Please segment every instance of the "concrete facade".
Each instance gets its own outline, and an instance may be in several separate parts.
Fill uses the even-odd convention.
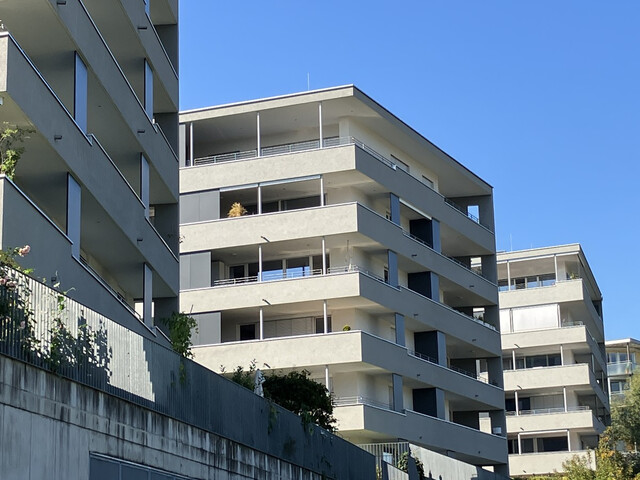
[[[21,260],[38,278],[57,283],[75,299],[139,333],[163,341],[155,330],[155,320],[166,317],[178,308],[178,187],[177,128],[178,88],[177,59],[178,0],[139,1],[119,0],[108,5],[100,0],[8,0],[0,3],[0,16],[6,30],[0,33],[0,121],[31,130],[24,144],[25,149],[13,179],[1,176],[0,249],[31,244],[33,253]]]
[[[253,447],[207,431],[6,357],[0,355],[0,436],[3,440],[0,452],[0,470],[2,478],[8,480],[28,480],[40,478],[62,478],[70,480],[135,479],[150,478],[168,480],[206,479],[235,480],[248,479],[317,480],[328,478],[370,479],[376,477],[373,456],[332,436],[308,435],[296,416],[283,411],[277,421],[286,423],[290,441],[282,445],[282,451],[275,457]],[[254,435],[260,435],[259,429],[265,428],[264,437],[269,437],[264,423],[255,425]],[[247,391],[236,399],[239,408],[245,396],[254,395]],[[304,458],[302,466],[284,458]],[[54,438],[55,442],[43,444],[43,440]],[[254,410],[248,416],[255,417],[258,412]]]
[[[261,370],[307,369],[313,378],[325,384],[334,397],[340,435],[354,443],[393,442],[401,439],[475,465],[492,466],[506,474],[505,422],[501,362],[492,192],[493,188],[353,86],[348,86],[184,112],[180,124],[181,274],[181,310],[191,312],[200,325],[195,350],[196,360],[214,371],[248,365],[253,358]],[[479,431],[479,418],[490,418],[492,434]]]
[[[598,437],[610,421],[606,362],[604,354],[604,329],[602,317],[602,296],[580,245],[569,245],[502,253],[498,253],[498,272],[500,295],[500,313],[510,470],[512,475],[528,476],[562,471],[562,463],[576,454],[587,456],[593,467],[596,463],[586,449],[597,447]]]

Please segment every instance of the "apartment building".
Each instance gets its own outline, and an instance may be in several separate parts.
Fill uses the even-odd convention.
[[[609,407],[602,313],[602,295],[580,245],[567,245],[510,252],[498,253],[498,271],[503,360],[510,470],[512,475],[525,476],[562,471],[562,463],[575,455],[597,446],[598,438],[609,421]]]
[[[181,309],[197,318],[199,329],[194,350],[196,360],[216,372],[255,361],[262,370],[308,369],[312,377],[326,384],[334,397],[340,435],[357,444],[409,441],[412,445],[506,474],[507,465],[492,192],[492,187],[352,85],[183,112],[180,122]],[[479,431],[480,417],[490,419],[492,434]]]
[[[608,385],[609,397],[611,403],[624,398],[625,393],[629,388],[629,383],[630,379],[638,368],[638,359],[640,359],[640,341],[632,338],[607,341],[605,343],[607,358]]]
[[[153,316],[163,317],[178,309],[178,156],[178,83],[177,66],[178,0],[57,0],[3,0],[0,4],[0,18],[4,28],[0,33],[0,122],[31,130],[13,179],[0,175],[1,222],[0,241],[2,249],[30,244],[32,252],[21,261],[49,284],[57,284],[77,301],[145,336],[156,337]]]

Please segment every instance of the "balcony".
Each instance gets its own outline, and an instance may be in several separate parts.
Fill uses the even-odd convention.
[[[20,124],[30,122],[37,131],[32,135],[17,170],[16,182],[32,201],[39,205],[47,205],[47,215],[53,219],[64,219],[66,215],[66,174],[72,172],[83,186],[81,247],[93,255],[100,256],[99,261],[104,265],[150,263],[166,288],[164,296],[175,295],[178,289],[176,275],[177,259],[152,225],[144,220],[144,205],[120,169],[93,135],[86,135],[79,127],[60,99],[9,34],[0,34],[0,50],[8,52],[0,69],[0,83],[3,87],[4,106],[0,112],[0,120]],[[125,274],[118,279],[125,289],[134,292],[141,286],[137,279]],[[44,174],[48,179],[45,185],[41,180]],[[103,242],[109,242],[109,248],[104,247]]]
[[[504,403],[502,390],[487,383],[486,379],[453,366],[439,365],[432,359],[408,350],[402,346],[364,331],[354,330],[325,334],[316,334],[269,338],[262,340],[251,340],[199,346],[194,348],[195,360],[216,372],[222,364],[228,369],[245,363],[248,350],[258,363],[267,362],[270,369],[305,368],[320,377],[324,376],[324,366],[328,365],[331,372],[336,367],[341,373],[365,371],[373,374],[399,373],[416,387],[435,386],[464,398],[468,399],[468,406],[478,409],[499,409]]]
[[[504,370],[504,391],[557,389],[555,390],[560,390],[564,387],[586,387],[586,389],[592,389],[599,399],[604,405],[608,405],[608,399],[605,395],[603,389],[598,382],[588,364],[575,364],[569,365],[542,367],[514,370]]]
[[[619,362],[615,363],[607,363],[607,372],[609,377],[618,376],[629,376],[633,374],[638,368],[638,364],[634,362]]]
[[[604,424],[594,416],[590,407],[586,406],[574,406],[569,408],[565,411],[563,407],[557,408],[550,408],[530,410],[520,410],[517,415],[516,412],[507,412],[507,431],[513,433],[552,430],[556,429],[560,426],[566,429],[577,429],[593,431],[597,433],[602,433],[605,428]]]
[[[576,455],[586,457],[590,466],[595,469],[595,456],[593,451],[582,451],[542,452],[544,453],[515,454],[509,455],[510,475],[539,475],[552,474],[556,472],[562,472],[564,463],[570,460]]]
[[[384,402],[373,402],[377,404],[369,404],[370,400],[364,397],[350,397],[346,403],[335,408],[334,415],[338,421],[338,428],[347,440],[351,437],[380,439],[389,438],[402,438],[413,444],[441,453],[454,453],[457,459],[476,465],[489,465],[507,462],[506,438],[500,436],[489,434],[458,424],[408,410],[401,413],[390,410]],[[385,432],[384,436],[377,432]]]
[[[324,139],[322,149],[319,140],[314,140],[262,148],[260,157],[256,149],[231,152],[203,157],[194,158],[193,165],[182,169],[183,188],[185,192],[203,191],[213,188],[283,179],[283,171],[291,171],[291,155],[296,155],[295,168],[295,176],[341,173],[343,175],[354,169],[361,171],[371,179],[383,185],[391,191],[404,192],[411,198],[407,199],[416,206],[432,213],[446,225],[451,225],[453,229],[465,231],[465,235],[486,247],[488,252],[492,251],[491,242],[493,238],[493,232],[474,216],[466,213],[465,209],[433,189],[420,179],[414,177],[392,161],[383,156],[355,137],[336,137]],[[337,151],[354,146],[366,156],[357,155],[356,163],[360,163],[362,168],[353,164],[353,157]],[[246,167],[248,175],[238,175],[237,168],[232,165],[238,162],[251,162],[251,167]],[[216,172],[198,171],[208,166],[216,166]],[[263,157],[271,160],[264,167],[259,163]],[[426,196],[434,198],[428,201],[424,197],[425,189],[429,192]],[[391,183],[390,172],[396,172]],[[307,164],[306,159],[313,159],[321,157]],[[475,227],[460,219],[463,218],[475,225]],[[364,168],[368,165],[382,168]],[[357,182],[366,180],[358,176]],[[466,230],[477,232],[466,234]],[[485,232],[480,233],[478,227]]]

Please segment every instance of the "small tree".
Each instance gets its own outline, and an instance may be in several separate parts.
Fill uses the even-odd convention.
[[[186,358],[192,358],[193,354],[191,351],[192,343],[191,336],[193,331],[197,331],[197,323],[195,319],[185,313],[174,312],[165,322],[169,330],[169,338],[171,342],[173,350],[177,353]]]
[[[4,121],[2,131],[0,134],[0,173],[4,174],[9,178],[13,180],[17,164],[25,150],[22,144],[24,139],[27,138],[28,133],[32,133],[34,130],[26,129],[21,127],[13,126]]]
[[[335,431],[336,420],[333,416],[333,407],[330,394],[325,386],[309,378],[310,372],[304,370],[300,372],[294,371],[284,374],[272,374],[266,377],[263,385],[265,396],[286,409],[301,416],[304,423],[312,423],[331,431]]]

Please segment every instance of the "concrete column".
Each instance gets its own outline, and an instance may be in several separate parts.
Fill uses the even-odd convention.
[[[515,390],[514,392],[516,415],[518,415],[520,414],[519,403],[519,397],[518,390]]]
[[[260,114],[261,113],[257,112],[256,117],[256,125],[257,141],[256,146],[257,144],[257,156],[261,158],[261,143],[260,122]]]
[[[481,262],[482,276],[492,282],[497,283],[498,279],[496,258],[495,255],[485,255],[481,257]]]
[[[439,285],[439,276],[435,272],[431,271],[429,272],[430,280],[430,293],[429,298],[437,302],[440,302]]]
[[[327,304],[327,300],[323,300],[323,323],[324,327],[323,330],[325,334],[329,333],[328,330],[328,323]]]
[[[154,97],[154,93],[153,86],[154,88],[153,72],[151,67],[147,59],[144,59],[144,107],[149,119],[153,119],[154,107],[153,103]]]
[[[263,307],[260,307],[259,312],[259,338],[260,340],[264,340],[264,316]]]
[[[440,222],[434,218],[432,218],[431,223],[432,234],[431,235],[432,243],[432,247],[435,252],[441,253],[441,243],[440,226]]]
[[[557,256],[558,255],[554,254],[554,266],[555,282],[559,281],[558,280],[558,267]]]
[[[319,128],[319,148],[323,148],[323,130],[322,109],[322,104],[320,101],[318,104],[318,108]]]
[[[189,153],[189,165],[193,165],[194,159],[194,146],[193,123],[192,121],[189,125],[189,146],[190,144]]]
[[[258,282],[262,282],[263,272],[263,258],[262,245],[258,245],[259,252],[258,250],[259,257],[258,262],[259,266],[258,275]]]
[[[512,350],[512,354],[513,370],[516,370],[516,354],[515,350]]]
[[[491,410],[489,414],[491,422],[492,434],[497,435],[506,436],[507,431],[506,422],[506,418],[504,410]]]
[[[143,265],[143,321],[149,328],[153,327],[152,308],[152,294],[153,290],[152,275],[152,271],[150,267],[145,263]]]
[[[187,141],[186,124],[179,124],[179,164],[181,168],[187,166]]]
[[[564,356],[564,351],[562,343],[560,346],[561,364],[561,365],[565,365]]]
[[[400,225],[400,204],[399,197],[393,193],[389,193],[389,202],[390,220],[397,225]]]
[[[416,332],[414,335],[414,339],[415,349],[417,353],[425,355],[434,359],[438,364],[447,367],[446,335],[443,332],[434,330],[431,331],[423,332]]]
[[[325,237],[323,236],[321,240],[322,250],[322,275],[326,275],[327,274],[326,255],[326,246]]]
[[[145,218],[149,219],[149,191],[150,187],[149,172],[149,166],[148,162],[146,158],[143,154],[140,154],[140,187],[141,199],[145,209]]]
[[[257,212],[258,214],[262,214],[262,193],[261,186],[262,185],[258,184],[257,191]]]
[[[397,256],[396,252],[391,250],[387,250],[389,279],[389,285],[394,287],[398,287],[398,275]]]
[[[563,396],[564,412],[566,412],[568,411],[567,400],[567,393],[566,386],[563,386]]]
[[[325,385],[328,392],[331,392],[330,385],[330,377],[329,366],[327,365],[325,365]]]
[[[81,187],[71,174],[67,174],[67,201],[66,224],[66,234],[72,243],[71,250],[72,256],[78,260],[80,260],[80,245],[81,223]]]
[[[500,388],[504,388],[503,376],[502,365],[502,357],[495,357],[493,358],[487,358],[487,370],[489,381],[490,383],[499,387]]]
[[[87,129],[88,125],[87,121],[88,105],[88,78],[87,67],[80,56],[76,51],[75,56],[74,81],[74,119],[83,132],[87,134]]]
[[[509,261],[506,262],[507,276],[507,281],[508,283],[507,288],[508,286],[507,290],[511,290],[511,280],[510,269],[510,265]]]
[[[522,454],[521,441],[521,435],[522,434],[518,433],[518,454]]]
[[[571,444],[570,432],[571,431],[567,430],[567,437],[568,451],[572,451]]]
[[[395,313],[395,340],[397,345],[406,346],[405,331],[405,325],[404,316],[399,313]]]
[[[324,187],[324,179],[322,175],[320,177],[320,204],[321,206],[325,206]]]
[[[403,385],[402,376],[396,374],[392,374],[393,398],[393,402],[392,409],[397,412],[404,412],[403,399]]]

